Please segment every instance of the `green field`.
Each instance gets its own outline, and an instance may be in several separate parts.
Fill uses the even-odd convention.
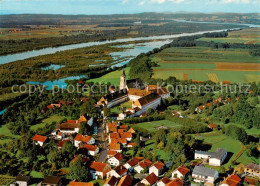
[[[235,140],[217,131],[215,132],[205,133],[198,135],[192,135],[196,137],[196,138],[204,141],[204,143],[211,144],[212,146],[210,150],[211,151],[213,152],[214,151],[218,148],[223,148],[227,150],[232,155],[228,162],[225,164],[223,165],[227,168],[231,165],[231,161],[237,159],[235,158],[239,158],[235,161],[238,163],[246,164],[252,162],[260,163],[260,159],[258,159],[252,158],[247,156],[244,150],[244,148],[245,148],[243,144],[237,140]],[[244,153],[240,156],[238,156],[239,152],[240,152]]]
[[[128,108],[132,108],[132,102],[130,101],[126,101],[128,102],[125,102],[117,106],[111,108],[111,112],[118,113],[118,114],[122,112],[122,109],[123,107]]]
[[[114,71],[107,74],[101,77],[94,79],[88,80],[89,82],[102,83],[107,83],[109,82],[114,85],[117,86],[120,84],[120,77],[122,73],[122,70],[116,70],[118,71]],[[127,68],[124,68],[127,78],[129,78],[128,74],[130,69],[130,67],[125,67]]]
[[[3,124],[0,128],[0,144],[8,143],[8,142],[12,141],[12,139],[20,137],[19,135],[13,135],[10,130],[9,130],[7,126],[8,124],[4,125]]]
[[[209,47],[171,47],[151,56],[152,61],[157,62],[159,66],[154,68],[153,69],[154,73],[153,77],[158,78],[167,79],[169,76],[173,76],[180,80],[184,80],[184,75],[187,74],[187,79],[191,79],[199,81],[204,81],[211,80],[214,82],[218,83],[222,81],[240,82],[244,83],[256,81],[259,81],[260,77],[260,57],[254,57],[249,55],[248,50],[244,49],[226,49],[228,50],[220,49],[212,49]]]
[[[139,123],[134,126],[145,129],[149,131],[154,131],[158,130],[157,128],[161,126],[169,128],[177,128],[181,126],[182,125],[180,125],[168,120],[158,120],[160,121],[155,121],[149,122]]]
[[[259,36],[260,29],[258,28],[252,28],[248,29],[242,29],[244,30],[230,32],[227,38],[201,38],[197,40],[204,41],[212,41],[222,43],[227,43],[225,42],[232,43],[237,43],[254,44],[260,44],[260,34]]]
[[[38,128],[42,128],[43,127],[47,124],[51,124],[53,122],[58,122],[66,118],[67,117],[62,116],[55,115],[51,116],[50,117],[43,120],[42,121],[41,123],[31,126],[30,129],[34,131],[38,129]]]

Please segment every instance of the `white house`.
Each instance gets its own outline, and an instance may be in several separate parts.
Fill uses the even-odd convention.
[[[87,149],[88,153],[88,155],[95,156],[98,154],[99,150],[99,149],[96,145],[94,146],[95,145],[83,144],[85,145],[78,147],[81,149],[82,148]]]
[[[30,181],[30,176],[18,175],[15,180],[14,183],[15,184],[10,184],[10,186],[28,186]]]
[[[189,171],[189,169],[188,168],[184,166],[181,166],[177,168],[172,172],[171,180],[172,179],[178,178],[181,179],[185,177]]]
[[[82,144],[87,144],[91,145],[95,144],[95,139],[93,137],[86,135],[77,134],[75,138],[74,139],[74,143],[75,147],[79,147],[81,143]]]
[[[219,148],[217,149],[216,149],[215,153],[210,157],[209,161],[209,165],[216,166],[221,166],[222,162],[223,163],[227,156],[227,151],[224,149]]]
[[[127,171],[129,171],[122,165],[117,166],[116,168],[109,171],[106,176],[107,176],[108,179],[110,177],[113,176],[117,178],[120,178],[126,175],[127,175]]]
[[[227,151],[225,149],[219,148],[214,152],[200,151],[195,151],[195,155],[194,158],[197,159],[207,159],[209,161],[209,165],[217,166],[221,166],[221,165],[224,161],[227,156]]]
[[[100,178],[103,179],[105,178],[106,174],[110,169],[111,171],[111,167],[108,164],[99,162],[95,162],[94,160],[90,166],[91,170],[90,171],[91,176],[92,174],[92,179],[96,179],[96,180]]]
[[[108,95],[104,96],[99,100],[97,104],[100,105],[104,105],[102,106],[106,105],[108,109],[109,108],[110,108],[114,106],[129,100],[128,93],[127,95],[127,90],[125,89],[123,90],[121,90],[114,93],[112,93]]]
[[[112,166],[119,166],[124,157],[121,153],[118,153],[116,154],[112,157],[108,159],[108,163]]]
[[[164,166],[165,166],[164,163],[160,162],[162,161],[158,161],[156,162],[151,166],[150,166],[149,170],[149,174],[150,174],[154,173],[156,176],[160,176],[158,175],[162,174]]]
[[[165,185],[171,181],[169,178],[165,177],[163,178],[157,182],[157,186],[167,186]]]
[[[80,125],[80,123],[64,123],[60,124],[59,128],[55,130],[58,130],[63,133],[66,134],[70,135],[71,134],[79,133]]]
[[[132,170],[133,172],[134,167],[138,164],[141,159],[142,161],[142,158],[140,158],[134,157],[134,158],[126,162],[123,166],[131,172]]]
[[[149,168],[152,163],[150,160],[146,159],[144,160],[142,160],[142,161],[138,163],[139,164],[135,166],[134,169],[137,173],[141,173],[143,171],[147,168]]]
[[[42,145],[46,142],[47,138],[46,136],[37,135],[37,133],[32,139],[35,144],[35,145],[44,146]]]
[[[214,184],[215,180],[218,178],[219,174],[217,170],[209,169],[211,168],[206,168],[202,166],[195,166],[195,167],[192,173],[192,178],[193,178],[195,182],[202,182],[207,183]]]
[[[135,113],[135,116],[138,116],[144,113],[146,113],[149,108],[154,109],[156,109],[161,103],[161,98],[158,94],[154,93],[152,93],[148,95],[139,99],[133,103],[133,108],[139,108],[140,110]]]
[[[149,175],[147,177],[141,181],[141,183],[145,185],[149,185],[153,186],[156,185],[156,181],[157,182],[159,178],[153,173]]]

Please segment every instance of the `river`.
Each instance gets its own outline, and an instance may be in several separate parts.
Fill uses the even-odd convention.
[[[145,37],[131,38],[119,39],[95,42],[91,42],[75,44],[68,45],[56,47],[50,47],[42,49],[29,51],[20,53],[6,55],[4,56],[0,56],[0,65],[20,60],[28,59],[28,58],[49,54],[53,54],[57,52],[68,50],[81,48],[88,47],[105,44],[120,42],[139,41],[144,40],[164,40],[176,38],[184,36],[190,36],[202,34],[206,33],[219,32],[228,30],[226,29],[222,29],[220,30],[207,31],[203,31],[192,33],[186,33],[170,35],[155,36]]]

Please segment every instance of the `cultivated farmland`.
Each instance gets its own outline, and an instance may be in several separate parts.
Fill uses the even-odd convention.
[[[216,83],[223,81],[240,82],[244,83],[248,82],[259,81],[260,77],[260,57],[256,57],[249,54],[247,49],[213,49],[209,47],[171,47],[164,50],[156,54],[152,55],[151,59],[160,65],[157,67],[153,68],[154,73],[153,78],[159,78],[166,79],[170,76],[174,76],[178,79],[183,80],[187,78],[199,81],[205,81],[210,80]]]

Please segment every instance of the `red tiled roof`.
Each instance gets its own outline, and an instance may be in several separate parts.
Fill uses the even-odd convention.
[[[115,156],[114,155],[118,153],[115,151],[108,150],[107,153],[107,155]]]
[[[89,151],[94,151],[98,148],[95,144],[95,147],[94,145],[84,144],[85,145],[78,147],[80,148],[84,148],[88,150]]]
[[[153,163],[148,159],[144,159],[146,160],[142,160],[139,164],[142,168],[150,167],[149,166]]]
[[[119,143],[111,143],[109,147],[110,150],[121,150],[121,147]]]
[[[144,159],[142,157],[138,158],[139,157],[134,157],[134,158],[126,162],[132,167],[133,167],[138,164],[138,162],[142,159]]]
[[[219,127],[218,126],[217,124],[209,124],[208,127],[212,129],[215,128]]]
[[[228,176],[226,180],[223,181],[223,183],[226,183],[230,186],[234,186],[238,185],[239,182],[241,182],[241,179],[238,175],[234,174],[229,176]]]
[[[86,136],[79,134],[78,133],[74,139],[74,141],[80,141],[86,143],[88,143],[91,139],[93,137],[89,136]]]
[[[132,138],[132,133],[128,132],[122,132],[124,133],[120,133],[121,138]]]
[[[163,168],[164,167],[164,163],[163,163],[160,161],[157,162],[152,165],[154,166],[159,170]]]
[[[122,129],[126,129],[130,126],[126,125],[122,125],[118,128]]]
[[[112,176],[110,177],[105,181],[104,185],[106,185],[115,186],[118,180],[116,177]]]
[[[129,170],[127,169],[122,165],[118,165],[120,166],[117,166],[114,170],[121,176],[127,172]]]
[[[198,107],[201,111],[202,110],[204,109],[204,106],[202,105]]]
[[[222,84],[227,84],[228,85],[232,83],[229,81],[222,81]]]
[[[78,120],[79,123],[84,122],[88,121],[87,120],[87,118],[83,115],[81,116],[80,117]]]
[[[123,177],[122,177],[119,182],[117,186],[131,186],[132,184],[132,180],[133,180],[131,176],[127,175]]]
[[[159,178],[153,173],[152,173],[144,179],[148,180],[146,181],[150,183],[150,185],[152,185],[156,182],[157,182]]]
[[[120,161],[124,158],[123,154],[119,153],[118,153],[114,155],[115,158]]]
[[[187,174],[189,171],[189,169],[188,168],[184,166],[181,166],[176,169],[174,170],[178,170],[183,176]]]
[[[109,134],[110,138],[110,139],[115,138],[117,139],[120,138],[119,135],[119,133],[113,132],[115,133],[111,133]]]
[[[94,184],[90,182],[77,182],[71,181],[69,184],[69,186],[93,186]]]
[[[47,137],[45,136],[38,135],[36,134],[32,139],[32,140],[37,141],[43,142],[44,143],[47,139]]]
[[[90,169],[91,168],[99,172],[103,172],[106,170],[104,170],[107,165],[106,163],[96,162],[95,161],[91,163],[93,164],[90,165]]]
[[[59,141],[58,144],[60,147],[64,147],[63,146],[65,142],[69,143],[69,140],[62,140],[64,141]]]
[[[160,180],[160,181],[164,183],[165,185],[171,181],[169,178],[165,177]]]
[[[208,107],[212,104],[210,103],[204,104],[207,106]]]
[[[182,186],[185,184],[182,182],[183,181],[178,178],[175,179],[166,184],[166,186]]]
[[[133,147],[138,145],[134,142],[130,142],[132,143],[128,143],[127,146],[133,146]]]
[[[79,122],[76,120],[67,120],[67,123],[71,124],[75,124]]]

